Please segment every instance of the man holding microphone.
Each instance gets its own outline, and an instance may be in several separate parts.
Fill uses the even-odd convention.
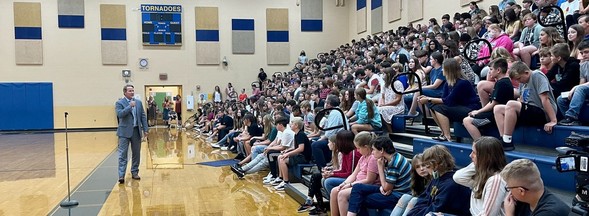
[[[148,132],[148,127],[146,115],[141,101],[134,98],[134,85],[125,85],[123,89],[124,97],[120,99],[116,102],[116,112],[118,120],[117,136],[119,137],[118,142],[118,149],[119,163],[118,170],[119,178],[118,180],[120,184],[124,184],[128,158],[127,160],[129,146],[129,142],[131,144],[132,158],[132,164],[131,169],[132,179],[139,180],[140,178],[138,174],[139,170],[141,142],[142,136],[147,136]]]

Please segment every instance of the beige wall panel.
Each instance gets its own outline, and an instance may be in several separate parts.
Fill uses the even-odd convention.
[[[195,10],[195,29],[202,30],[219,30],[219,26],[218,9],[217,7],[196,7]]]
[[[401,19],[402,13],[402,0],[389,0],[388,3],[388,22],[393,22]],[[383,7],[384,9],[384,4]]]
[[[127,63],[127,41],[101,41],[102,64],[107,65],[126,65]]]
[[[423,9],[424,3],[423,5],[423,0],[410,0],[408,3],[408,21],[411,22],[417,21],[423,19]]]
[[[290,54],[290,43],[267,43],[267,63],[270,65],[288,65],[291,61]]]
[[[34,3],[14,2],[13,6],[14,8],[14,27],[42,27],[41,14],[41,3]]]
[[[362,9],[357,11],[356,13],[357,29],[357,33],[359,34],[367,31],[367,11],[366,7]]]
[[[125,5],[100,4],[100,14],[101,28],[126,28],[126,9]]]
[[[219,65],[221,60],[220,59],[220,43],[218,42],[197,42],[196,47],[196,63],[200,65]]]
[[[275,9],[269,8],[267,9],[266,10],[266,16],[267,30],[270,31],[288,31],[289,29],[288,9]]]
[[[43,64],[43,40],[15,40],[15,61],[17,65],[39,65]]]

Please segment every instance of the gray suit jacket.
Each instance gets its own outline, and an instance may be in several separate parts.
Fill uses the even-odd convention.
[[[133,134],[133,119],[132,108],[126,98],[123,98],[118,100],[115,104],[116,108],[116,113],[118,120],[117,136],[127,138],[131,138]],[[141,131],[148,132],[148,127],[146,115],[141,101],[136,99],[135,98],[136,105],[135,107],[137,110],[136,114],[139,121],[137,125]]]

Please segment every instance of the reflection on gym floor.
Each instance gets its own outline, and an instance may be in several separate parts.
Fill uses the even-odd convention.
[[[159,169],[172,169],[177,168],[181,169],[184,168],[184,162],[183,158],[184,152],[182,142],[181,130],[176,128],[172,128],[170,129],[152,129],[148,137],[148,159],[146,163],[148,168],[150,169],[154,168]]]

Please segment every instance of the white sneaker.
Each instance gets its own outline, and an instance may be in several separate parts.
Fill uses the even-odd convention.
[[[205,140],[208,142],[212,142],[213,141],[213,137],[209,137]]]
[[[229,150],[228,149],[228,147],[227,146],[223,146],[219,148],[222,150],[225,151]]]
[[[272,182],[276,179],[274,178],[271,177],[271,178],[263,180],[263,182],[261,182],[265,185],[269,185],[273,183]]]
[[[210,145],[214,148],[220,148],[221,147],[218,143],[214,143]]]
[[[262,179],[265,180],[272,178],[272,174],[271,173],[267,173],[269,174]]]
[[[282,182],[273,188],[277,191],[284,191],[285,187],[287,183],[283,181]]]
[[[282,178],[281,177],[277,177],[274,181],[273,180],[271,184],[272,186],[276,186],[278,185],[282,182],[283,182]]]

